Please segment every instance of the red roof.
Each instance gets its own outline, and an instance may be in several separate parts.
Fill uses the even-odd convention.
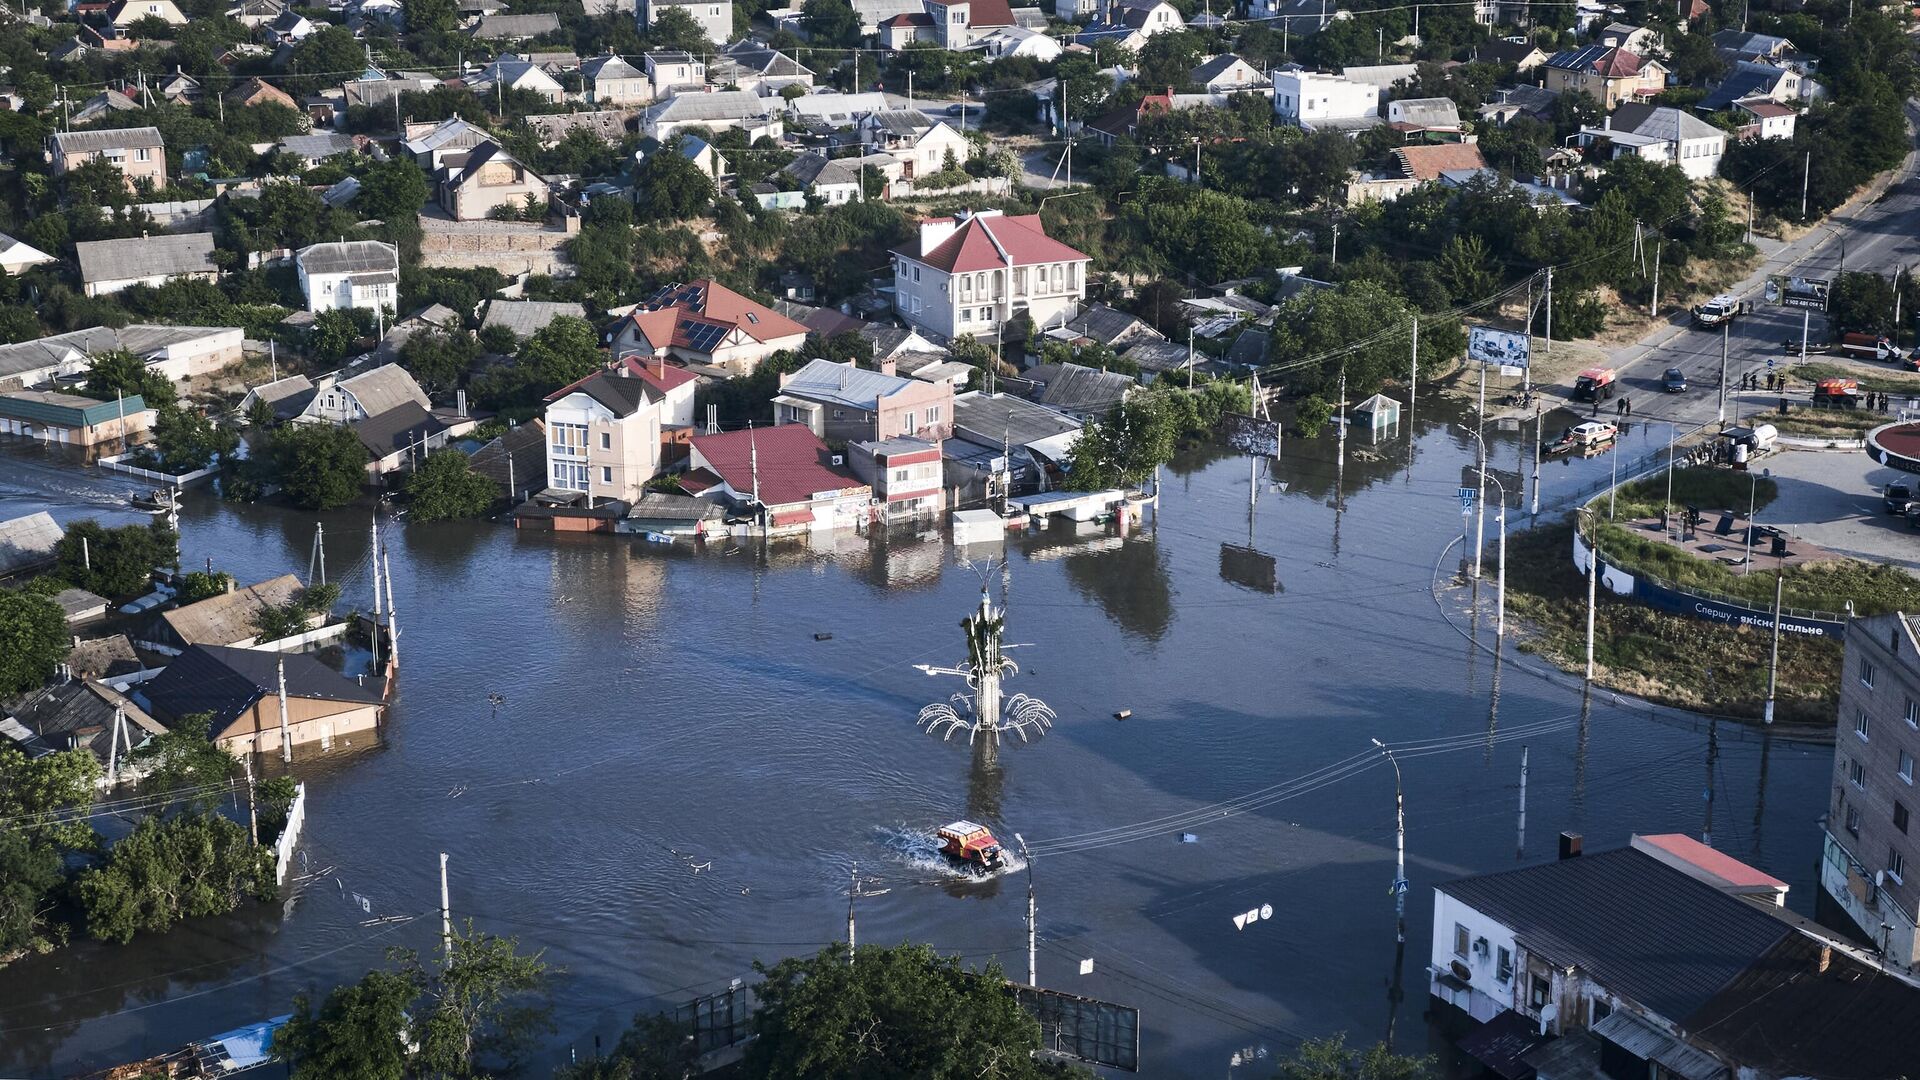
[[[865,487],[859,479],[847,471],[832,467],[828,447],[803,424],[787,425],[693,437],[693,451],[736,492],[750,496],[755,489],[756,458],[760,502],[770,507],[813,500],[817,495]]]
[[[1014,266],[1089,260],[1089,256],[1047,236],[1038,215],[975,214],[962,223],[954,233],[931,250],[920,254],[906,253],[930,267],[950,273],[962,273],[1007,267],[1009,258]]]
[[[1410,146],[1395,148],[1391,153],[1403,163],[1403,170],[1412,178],[1422,181],[1432,181],[1447,171],[1485,168],[1485,162],[1478,145],[1468,143],[1443,143]]]
[[[1609,49],[1596,58],[1591,67],[1594,73],[1604,78],[1622,78],[1637,75],[1640,71],[1644,62],[1640,56],[1627,50],[1615,47]]]
[[[991,28],[1013,26],[1014,22],[1009,0],[926,0],[932,6],[946,6],[953,3],[970,2],[969,25],[976,28]]]
[[[710,279],[701,279],[685,285],[672,287],[673,300],[655,309],[638,308],[626,317],[656,346],[670,345],[691,349],[688,323],[738,329],[754,340],[763,343],[772,339],[806,335],[807,327]],[[687,296],[698,296],[694,302],[680,298]]]
[[[618,361],[648,385],[663,394],[677,387],[696,381],[699,376],[681,367],[665,363],[663,358],[626,354]]]
[[[1746,99],[1735,102],[1737,105],[1759,117],[1774,118],[1798,114],[1797,110],[1787,105],[1768,99]]]
[[[932,16],[925,12],[912,12],[899,14],[886,20],[878,25],[885,27],[933,26]]]
[[[1736,887],[1745,888],[1787,888],[1786,883],[1684,834],[1640,835],[1637,839],[1668,853]]]

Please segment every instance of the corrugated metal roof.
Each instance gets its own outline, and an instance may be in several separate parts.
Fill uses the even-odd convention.
[[[157,127],[144,127],[68,132],[58,132],[51,136],[56,146],[65,154],[98,152],[114,149],[158,148],[165,146]]]
[[[490,301],[482,327],[505,326],[522,339],[529,338],[562,315],[585,319],[587,317],[585,307],[578,303],[538,301],[497,300]]]
[[[383,271],[397,272],[399,263],[397,248],[392,245],[376,241],[323,242],[301,249],[296,255],[296,261],[307,274],[365,273]]]
[[[822,402],[875,411],[879,399],[914,384],[912,380],[822,359],[815,359],[781,382],[780,393]]]
[[[300,592],[302,587],[297,577],[290,573],[162,613],[161,618],[183,644],[229,645],[254,639],[258,633],[252,622],[254,615],[265,608],[283,606]]]
[[[55,547],[64,536],[64,530],[44,511],[0,522],[0,576],[9,575],[53,561]]]
[[[39,391],[14,391],[0,395],[0,416],[69,428],[81,428],[100,424],[122,415],[132,416],[147,410],[143,398],[137,394],[119,401],[106,401],[64,393]]]
[[[130,238],[78,242],[75,249],[84,282],[92,283],[103,281],[168,277],[219,272],[214,260],[215,236],[210,233],[167,234]]]

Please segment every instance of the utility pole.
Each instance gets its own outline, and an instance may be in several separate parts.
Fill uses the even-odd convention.
[[[1407,887],[1405,868],[1405,832],[1404,799],[1401,772],[1393,752],[1383,743],[1376,738],[1371,740],[1374,746],[1378,748],[1394,768],[1396,791],[1396,875],[1392,888],[1395,897],[1397,940],[1401,943],[1405,943],[1405,899]]]
[[[1524,859],[1524,851],[1526,820],[1526,798],[1529,755],[1529,748],[1523,744],[1520,774],[1518,823],[1516,860]]]
[[[277,667],[278,695],[278,710],[283,762],[291,763],[291,741],[288,718],[288,704],[284,666],[284,655],[276,656]]]
[[[1658,319],[1659,282],[1664,240],[1662,239],[1656,243],[1650,312],[1650,317]]]
[[[1589,509],[1581,507],[1578,512],[1587,515],[1590,520],[1588,590],[1588,607],[1586,627],[1585,680],[1590,684],[1594,674],[1594,650],[1597,596],[1597,569],[1600,560],[1597,516]]]
[[[854,863],[850,873],[850,883],[848,897],[847,934],[849,965],[853,965],[856,949],[855,899],[858,893],[858,882],[857,863]]]
[[[1418,371],[1419,329],[1417,312],[1412,318],[1410,361],[1410,379],[1409,410],[1411,411],[1417,398]]]
[[[1545,323],[1546,336],[1543,345],[1543,358],[1550,359],[1553,321],[1553,267],[1549,266],[1546,270],[1545,296],[1546,300]]]
[[[254,780],[251,765],[252,752],[250,750],[243,758],[248,797],[249,826],[251,842],[256,847],[259,843],[255,797]]]
[[[117,785],[117,771],[118,749],[121,730],[123,713],[120,708],[116,706],[111,736],[110,751],[107,778],[109,789]]]
[[[382,572],[386,580],[386,608],[389,667],[397,671],[397,644],[398,632],[388,551],[382,550]]]
[[[1028,882],[1027,899],[1027,923],[1028,985],[1037,987],[1037,916],[1033,874],[1033,861],[1021,834],[1016,833],[1015,838],[1020,847],[1023,860],[1026,864]]]
[[[1462,424],[1462,429],[1475,438],[1478,451],[1478,494],[1475,507],[1476,518],[1473,559],[1471,566],[1471,577],[1477,581],[1481,576],[1481,550],[1484,545],[1484,503],[1487,475],[1486,471],[1487,455],[1483,436],[1473,429]]]
[[[90,555],[90,544],[87,536],[82,536],[83,556],[83,567],[90,572],[91,568]]]
[[[1809,150],[1805,156],[1805,163],[1803,169],[1803,190],[1801,207],[1800,211],[1803,222],[1807,216],[1808,200],[1808,193],[1810,185],[1810,172],[1811,154]]]
[[[1532,478],[1533,491],[1530,515],[1536,521],[1540,511],[1540,467],[1541,463],[1544,416],[1544,406],[1536,406],[1536,439]]]
[[[370,531],[370,553],[369,562],[372,580],[373,604],[370,635],[375,669],[379,670],[381,666],[380,646],[382,603],[380,546],[376,512]]]
[[[1776,594],[1774,607],[1767,694],[1764,711],[1764,723],[1770,725],[1774,722],[1776,695],[1778,660],[1781,628],[1783,589],[1783,576],[1777,567],[1776,576]]]
[[[1330,265],[1337,268],[1337,261],[1339,230],[1339,225],[1336,217],[1331,224],[1331,233],[1332,237],[1331,244]]]
[[[1721,365],[1719,385],[1719,409],[1718,422],[1724,426],[1726,419],[1726,407],[1728,364],[1730,337],[1730,322],[1723,322],[1723,340],[1721,354]]]
[[[440,907],[442,919],[443,968],[450,967],[453,957],[453,934],[451,926],[448,878],[448,854],[442,851],[439,856],[440,892]]]
[[[1498,513],[1498,552],[1496,590],[1496,638],[1504,638],[1505,620],[1504,616],[1505,606],[1504,601],[1506,570],[1506,513],[1504,485],[1495,477],[1494,482],[1499,491],[1501,502]]]

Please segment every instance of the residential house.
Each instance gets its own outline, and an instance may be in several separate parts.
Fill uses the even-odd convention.
[[[475,450],[471,456],[470,467],[493,483],[502,497],[516,505],[547,484],[546,438],[544,424],[537,418],[510,427],[500,435]]]
[[[752,512],[758,527],[767,533],[804,532],[817,529],[856,527],[868,519],[873,491],[843,466],[824,442],[803,424],[693,436],[688,470],[679,480],[684,491]]]
[[[1405,139],[1431,138],[1435,136],[1458,138],[1463,129],[1456,104],[1451,98],[1402,98],[1388,102],[1386,118],[1390,126]]]
[[[1729,28],[1717,31],[1712,36],[1712,42],[1716,52],[1730,63],[1752,60],[1782,60],[1795,53],[1797,49],[1790,40],[1784,37]]]
[[[494,299],[489,301],[482,328],[503,326],[512,331],[517,339],[525,341],[560,317],[565,316],[586,319],[587,311],[580,303]]]
[[[1035,388],[1030,397],[1040,404],[1083,421],[1105,419],[1138,386],[1130,376],[1069,363],[1039,365],[1027,371],[1024,376]]]
[[[1602,128],[1584,128],[1577,134],[1582,146],[1604,145],[1612,158],[1635,156],[1647,160],[1678,165],[1690,179],[1699,180],[1716,176],[1728,140],[1725,132],[1682,109],[1629,102],[1616,109]]]
[[[776,96],[788,86],[797,85],[810,88],[815,84],[815,73],[788,54],[750,40],[743,40],[724,47],[708,68],[708,80],[718,86],[731,86],[763,96]]]
[[[82,677],[30,692],[0,712],[0,731],[30,757],[81,749],[91,751],[103,766],[127,762],[132,751],[143,748],[168,730],[131,699],[105,683]]]
[[[0,434],[24,436],[55,444],[89,447],[98,445],[126,443],[152,428],[156,413],[139,395],[107,401],[60,392],[36,390],[0,390]]]
[[[1920,1006],[1920,989],[1906,979],[1877,971],[1873,957],[1743,891],[1737,881],[1775,880],[1703,845],[1646,844],[1671,838],[1638,838],[1634,846],[1581,855],[1579,837],[1563,834],[1560,861],[1449,881],[1436,887],[1430,970],[1431,997],[1452,1018],[1479,1024],[1459,1044],[1484,1065],[1500,1064],[1502,1074],[1550,1077],[1825,1077],[1898,1075],[1920,1051],[1920,1032],[1909,1019]]]
[[[56,563],[56,547],[64,537],[64,530],[47,512],[41,511],[0,521],[0,581],[48,567]]]
[[[361,735],[370,742],[386,710],[380,689],[335,672],[310,655],[196,644],[182,653],[159,676],[138,686],[133,696],[162,721],[176,728],[189,717],[208,716],[207,739],[237,756],[275,751],[285,746],[319,744],[323,750]]]
[[[489,132],[458,117],[452,117],[437,123],[407,124],[407,137],[401,144],[404,150],[411,155],[421,167],[431,172],[441,169],[449,155],[464,154],[483,143],[492,141]]]
[[[483,142],[464,155],[450,154],[443,157],[443,165],[435,174],[441,207],[457,221],[486,220],[496,209],[507,208],[522,211],[529,203],[540,204],[547,202],[550,185],[546,179],[525,166],[494,142]]]
[[[1163,335],[1138,317],[1103,303],[1086,305],[1080,312],[1043,329],[1046,337],[1078,345],[1098,343],[1120,352],[1137,343],[1163,339]]]
[[[58,132],[49,136],[49,156],[55,176],[60,176],[88,161],[102,158],[124,173],[130,188],[144,180],[157,189],[166,185],[166,159],[164,143],[158,129],[150,127]]]
[[[663,287],[618,320],[607,331],[606,337],[615,356],[672,357],[717,370],[723,375],[750,374],[766,356],[784,349],[797,349],[804,343],[807,331],[803,325],[712,280],[704,279]]]
[[[1745,140],[1760,139],[1792,138],[1795,132],[1799,111],[1792,106],[1766,98],[1749,98],[1734,102],[1734,109],[1743,122],[1737,136]]]
[[[955,417],[952,436],[942,442],[944,478],[957,506],[980,504],[999,486],[1007,487],[1007,494],[1028,494],[1052,488],[1063,475],[1073,446],[1084,428],[1082,420],[1012,394],[976,392],[960,393],[954,400]]]
[[[861,143],[891,154],[904,163],[904,178],[911,179],[924,177],[949,167],[962,167],[969,159],[972,147],[970,141],[943,120],[935,120],[916,110],[888,110],[870,114],[859,121]]]
[[[0,270],[11,276],[17,276],[35,267],[56,261],[52,256],[8,234],[0,233]]]
[[[1484,169],[1486,165],[1478,145],[1474,143],[1442,143],[1396,147],[1390,153],[1399,176],[1421,183],[1431,182],[1440,178],[1443,173],[1451,171]]]
[[[293,9],[289,8],[284,10],[270,23],[266,27],[262,33],[269,43],[276,47],[285,47],[297,45],[317,29],[316,25]]]
[[[1920,802],[1915,793],[1916,759],[1920,759],[1920,627],[1913,616],[1895,613],[1856,619],[1848,623],[1839,694],[1839,720],[1820,874],[1821,885],[1827,896],[1879,948],[1887,961],[1908,972],[1920,967],[1920,828],[1909,817]]]
[[[405,402],[396,407],[347,425],[368,453],[367,483],[374,486],[387,474],[417,469],[427,455],[446,446],[448,441],[455,433],[455,426],[415,402]],[[473,424],[467,423],[460,430],[471,430]]]
[[[678,90],[692,90],[702,88],[706,85],[706,64],[704,59],[682,51],[656,50],[646,53],[643,61],[649,88],[649,100],[668,97]]]
[[[202,97],[202,87],[198,80],[176,69],[175,73],[161,77],[155,89],[161,99],[171,104],[190,104],[198,102]]]
[[[691,134],[678,134],[669,140],[670,152],[676,152],[696,166],[702,174],[706,175],[718,185],[722,178],[730,174],[731,170],[728,160],[703,139]],[[650,139],[644,139],[634,154],[634,161],[641,162],[664,149],[660,144]]]
[[[290,573],[252,585],[231,588],[225,593],[166,611],[160,614],[144,632],[145,639],[139,643],[153,651],[173,656],[194,645],[230,646],[246,648],[261,644],[256,619],[263,611],[282,609],[302,595],[303,587],[296,576]],[[325,617],[315,615],[315,626]]]
[[[358,154],[362,148],[369,145],[365,137],[335,132],[324,131],[315,133],[287,136],[277,142],[275,148],[277,152],[300,159],[306,167],[311,168],[337,156]]]
[[[106,7],[105,22],[117,30],[124,31],[144,19],[156,18],[172,26],[185,25],[189,20],[172,0],[115,0]]]
[[[1110,0],[1109,13],[1109,25],[1124,26],[1146,38],[1160,34],[1185,30],[1185,20],[1178,8],[1166,0]]]
[[[547,438],[547,486],[551,492],[578,493],[593,505],[616,499],[630,505],[639,499],[648,482],[661,473],[665,453],[663,434],[676,407],[668,397],[683,399],[684,418],[690,425],[695,377],[687,371],[658,362],[650,365],[637,358],[626,358],[548,396],[542,419]]]
[[[599,105],[623,105],[650,101],[653,95],[647,73],[634,67],[622,58],[610,52],[583,62],[580,70],[586,84],[587,102]]]
[[[1559,94],[1541,87],[1522,85],[1497,89],[1491,99],[1477,109],[1478,118],[1504,126],[1520,115],[1544,122],[1550,121]]]
[[[938,442],[951,432],[953,391],[949,384],[920,381],[892,373],[893,364],[883,362],[881,371],[859,368],[851,361],[841,363],[816,358],[797,371],[780,376],[780,391],[772,400],[775,425],[802,424],[820,438],[838,441],[881,441],[898,437],[915,437]]]
[[[52,598],[61,607],[67,623],[71,626],[92,621],[105,616],[111,605],[105,597],[77,588],[67,588],[59,591]],[[125,641],[125,637],[119,637],[118,641]]]
[[[535,132],[543,148],[551,148],[560,144],[575,130],[583,131],[609,146],[619,144],[630,132],[637,114],[627,111],[603,111],[564,113],[545,115],[530,115],[524,118],[529,128]]]
[[[1290,68],[1273,71],[1272,78],[1274,91],[1273,102],[1276,117],[1284,122],[1312,130],[1341,130],[1378,123],[1380,90],[1371,84],[1352,81],[1341,76]]]
[[[1384,112],[1386,104],[1391,97],[1416,81],[1418,77],[1418,65],[1411,63],[1392,63],[1369,65],[1345,65],[1341,71],[1341,77],[1349,82],[1374,87],[1376,95],[1376,112]]]
[[[1333,20],[1339,12],[1335,6],[1322,0],[1247,0],[1245,7],[1247,19],[1261,21],[1280,30],[1285,36],[1304,38],[1317,33]]]
[[[879,24],[877,30],[882,46],[890,51],[903,51],[908,45],[918,42],[930,42],[936,40],[934,17],[925,11],[911,11],[892,16]]]
[[[1077,311],[1086,294],[1086,276],[1091,257],[1047,236],[1038,215],[1007,216],[995,210],[920,221],[915,243],[893,253],[895,312],[913,327],[942,342],[962,334],[997,337],[1006,321],[1024,313],[1038,325],[1046,325],[1065,312]]]
[[[315,396],[316,388],[306,375],[294,374],[249,388],[236,410],[242,416],[248,416],[257,403],[265,403],[277,421],[288,421],[302,414]]]
[[[1602,28],[1594,37],[1595,43],[1627,50],[1642,56],[1664,52],[1663,38],[1660,32],[1654,28],[1614,22]]]
[[[801,205],[805,205],[805,195],[812,195],[831,207],[863,198],[863,183],[857,159],[830,159],[818,152],[806,152],[798,155],[778,172],[790,189],[801,194]],[[774,209],[787,200],[779,199],[777,192],[761,201],[763,206]]]
[[[1760,61],[1738,61],[1732,65],[1716,86],[1694,107],[1701,112],[1713,112],[1731,108],[1736,101],[1749,98],[1764,98],[1784,103],[1800,100],[1803,95],[1803,77],[1794,69]]]
[[[897,437],[889,439],[849,442],[847,461],[853,473],[873,489],[875,519],[885,523],[904,521],[939,513],[946,507],[941,442],[909,437]]]
[[[496,42],[518,42],[557,33],[562,29],[558,16],[552,13],[523,14],[494,14],[481,16],[473,27],[472,36],[477,40]]]
[[[700,127],[714,133],[730,129],[741,129],[750,143],[763,136],[779,139],[784,129],[780,115],[783,103],[777,98],[769,99],[745,90],[722,90],[710,92],[678,93],[647,111],[642,121],[645,134],[664,144],[685,128]]]
[[[242,0],[242,2],[226,10],[226,16],[234,19],[250,30],[256,30],[274,21],[288,7],[284,0]]]
[[[932,40],[951,52],[967,50],[988,33],[1016,25],[1007,0],[925,0],[925,10],[931,21]]]
[[[1046,32],[1044,26],[1038,29],[1018,25],[995,29],[981,38],[978,43],[992,59],[1025,58],[1044,64],[1055,62],[1065,49],[1061,42]]]
[[[1190,72],[1189,81],[1212,93],[1230,93],[1270,85],[1261,72],[1236,54],[1228,53],[1208,58]]]
[[[133,99],[120,91],[109,88],[82,101],[78,107],[73,109],[71,123],[87,125],[118,112],[138,111],[141,107]]]
[[[57,377],[84,372],[92,355],[118,349],[131,352],[153,371],[175,382],[217,370],[241,359],[244,334],[240,328],[131,324],[122,328],[94,327],[0,347],[0,385],[32,386]]]
[[[1121,138],[1137,139],[1139,125],[1151,115],[1170,113],[1173,107],[1173,94],[1168,93],[1147,93],[1134,105],[1115,108],[1087,125],[1086,129],[1104,146],[1110,147]]]
[[[432,403],[410,374],[396,363],[375,367],[343,380],[322,382],[302,412],[294,420],[298,422],[346,425],[384,414],[409,403],[429,410]]]
[[[528,92],[555,104],[565,99],[566,92],[562,84],[544,68],[530,59],[510,53],[498,57],[471,81],[474,92],[482,96],[493,93],[497,87]]]
[[[338,309],[363,308],[376,311],[394,308],[398,301],[399,258],[396,246],[376,241],[323,242],[300,249],[295,256],[295,264],[308,311],[316,313]]]
[[[1475,48],[1471,58],[1476,62],[1497,64],[1514,67],[1519,75],[1523,76],[1546,63],[1549,55],[1528,37],[1508,37],[1483,42]]]
[[[678,8],[693,19],[710,41],[717,45],[723,45],[731,41],[734,35],[732,6],[725,0],[640,0],[638,14],[642,28],[651,27],[669,9]]]
[[[797,127],[814,133],[831,134],[853,127],[866,115],[892,108],[885,93],[874,91],[842,93],[826,89],[796,97],[784,106],[789,118]]]
[[[229,107],[243,108],[268,104],[277,105],[296,112],[300,111],[299,103],[290,95],[258,77],[250,77],[228,91],[223,98]]]
[[[1657,94],[1664,90],[1668,71],[1659,61],[1645,58],[1626,49],[1598,44],[1592,44],[1576,49],[1563,50],[1550,57],[1545,66],[1545,87],[1556,92],[1578,91],[1587,93],[1609,114],[1621,104]]]

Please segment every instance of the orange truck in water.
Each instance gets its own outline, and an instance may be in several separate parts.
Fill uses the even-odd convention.
[[[960,820],[937,829],[936,836],[941,844],[941,853],[950,860],[968,869],[983,873],[1001,869],[1006,862],[1002,846],[986,827],[970,821]]]

